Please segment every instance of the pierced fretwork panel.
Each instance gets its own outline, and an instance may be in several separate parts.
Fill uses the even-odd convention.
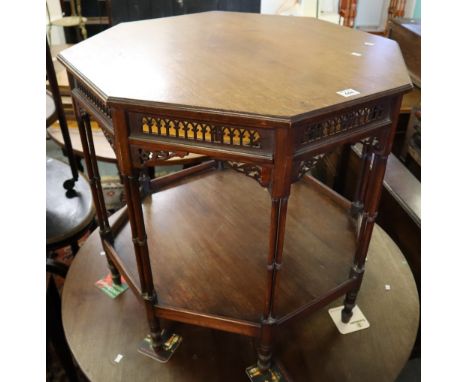
[[[114,151],[115,151],[114,140],[113,134],[112,136],[105,128],[101,128],[102,131],[106,139],[109,143]]]
[[[270,182],[271,173],[271,169],[267,167],[263,167],[259,165],[230,161],[226,161],[227,165],[236,171],[240,172],[256,180],[264,187],[268,186]]]
[[[77,90],[87,99],[90,104],[94,106],[95,109],[100,112],[101,115],[110,121],[112,120],[110,108],[106,106],[104,102],[98,97],[91,92],[88,88],[79,81],[76,81],[77,86],[76,87]]]
[[[168,160],[176,157],[183,158],[190,153],[185,152],[175,151],[162,151],[164,150],[156,151],[150,151],[140,148],[135,147],[131,147],[132,157],[133,163],[135,167],[140,168],[144,167],[153,166],[157,164],[157,162],[162,161]]]
[[[261,137],[259,132],[254,129],[235,127],[214,125],[205,123],[186,121],[174,119],[145,116],[141,118],[141,131],[145,134],[187,140],[214,143],[252,148],[261,148]]]
[[[349,110],[339,115],[329,118],[304,126],[302,129],[300,137],[300,145],[302,146],[307,145],[331,136],[368,125],[375,122],[382,121],[389,118],[389,111],[388,104],[384,103],[374,104],[375,105],[361,107]]]
[[[305,159],[303,160],[297,161],[294,163],[292,179],[293,182],[300,180],[306,173],[310,172],[325,155],[325,153],[321,154],[319,154],[309,159]]]
[[[250,153],[254,155],[265,155],[271,159],[275,148],[275,128],[263,127],[239,124],[232,124],[222,121],[198,119],[183,116],[167,115],[161,111],[161,115],[155,113],[147,114],[146,112],[128,111],[127,118],[130,130],[130,139],[141,139],[167,144],[180,144],[209,149],[215,147],[224,151]]]

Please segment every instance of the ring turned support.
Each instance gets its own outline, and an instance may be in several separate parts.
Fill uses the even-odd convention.
[[[88,176],[92,192],[95,205],[101,240],[105,239],[112,243],[113,239],[112,233],[110,228],[104,201],[97,161],[94,150],[93,140],[90,123],[89,116],[85,111],[78,112],[79,107],[73,102],[78,124]],[[106,250],[104,250],[111,275],[114,284],[121,285],[121,275],[110,258]]]
[[[344,302],[344,307],[342,311],[342,322],[347,323],[349,322],[353,314],[352,310],[356,304],[357,297],[362,281],[364,273],[365,263],[374,225],[377,215],[388,156],[390,153],[397,124],[399,111],[401,105],[402,95],[395,98],[392,104],[392,125],[385,129],[379,134],[377,144],[373,145],[370,152],[368,152],[368,156],[373,156],[369,175],[368,184],[364,186],[360,186],[361,189],[366,188],[364,204],[364,210],[362,214],[362,221],[359,228],[358,243],[354,259],[354,264],[350,272],[350,278],[356,278],[358,282],[354,288],[346,294]],[[367,182],[367,175],[363,175],[361,182]],[[370,159],[366,158],[366,162]]]

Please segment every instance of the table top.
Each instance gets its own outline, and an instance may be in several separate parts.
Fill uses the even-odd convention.
[[[247,380],[244,369],[256,361],[255,348],[251,338],[177,323],[176,329],[183,337],[182,344],[168,363],[159,363],[137,352],[138,342],[147,334],[148,329],[143,306],[129,290],[113,301],[92,284],[108,272],[104,256],[99,256],[102,250],[98,233],[94,231],[77,254],[68,273],[62,296],[63,302],[62,312],[65,332],[71,349],[81,368],[91,381],[127,380],[138,381],[158,380],[162,382],[171,381],[240,381]],[[399,249],[381,228],[376,226],[372,237],[366,269],[358,304],[370,322],[370,328],[347,335],[341,335],[331,321],[326,309],[341,305],[340,300],[306,318],[291,325],[288,330],[278,332],[277,356],[295,381],[372,381],[393,382],[406,362],[412,348],[418,327],[419,309],[417,290],[410,270]],[[112,362],[121,353],[123,357],[119,363]],[[385,289],[386,284],[390,285],[390,291]]]
[[[399,47],[394,41],[312,18],[279,16],[226,12],[207,12],[202,13],[119,24],[60,53],[57,57],[75,76],[83,81],[109,103],[129,104],[142,103],[157,106],[167,106],[194,111],[256,117],[257,119],[298,120],[329,110],[407,91],[412,87]],[[360,93],[349,97],[344,97],[336,93],[346,89],[353,89]]]

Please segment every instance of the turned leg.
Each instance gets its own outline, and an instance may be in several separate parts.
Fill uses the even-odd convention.
[[[145,303],[145,309],[150,330],[151,346],[156,354],[160,349],[163,343],[160,321],[155,314],[154,307],[157,303],[157,295],[154,286],[147,242],[141,203],[138,176],[136,169],[132,176],[122,175],[127,200],[128,212],[137,264],[143,298]]]
[[[260,370],[264,371],[268,370],[271,366],[272,352],[272,328],[271,324],[269,325],[267,321],[262,322],[262,326],[260,340],[257,357],[258,357],[257,366]]]
[[[354,264],[351,270],[350,277],[355,279],[355,287],[347,293],[344,302],[344,307],[342,311],[342,322],[348,323],[353,315],[352,311],[356,303],[357,296],[361,285],[365,267],[365,263],[379,204],[388,156],[391,152],[391,148],[397,125],[402,100],[402,96],[398,96],[392,100],[392,104],[390,109],[392,124],[379,132],[374,139],[367,140],[367,146],[363,152],[365,172],[369,174],[364,176],[365,180],[361,180],[361,188],[357,191],[364,196],[364,210],[362,214],[362,221],[359,228],[358,243],[354,259]],[[371,167],[370,171],[367,170]]]
[[[364,207],[363,204],[369,176],[371,160],[372,160],[372,153],[370,149],[368,141],[363,142],[358,180],[356,185],[356,189],[353,201],[351,207],[351,214],[355,219],[362,212]]]
[[[96,211],[101,239],[104,239],[112,243],[113,239],[107,216],[98,167],[95,153],[89,116],[86,112],[81,113],[76,113],[82,146],[90,184]],[[121,278],[120,274],[108,255],[106,252],[106,257],[109,269],[111,273],[114,284],[119,285],[121,284]]]
[[[259,345],[257,367],[263,371],[268,370],[271,366],[273,331],[273,326],[277,322],[274,318],[274,308],[276,288],[279,282],[279,271],[281,267],[287,210],[288,196],[281,198],[273,198],[272,201],[270,223],[269,246],[269,254],[267,264],[267,288],[264,303],[262,325]]]
[[[377,209],[380,198],[382,184],[384,177],[387,159],[387,154],[376,152],[374,156],[372,168],[370,175],[369,184],[365,199],[363,216],[358,238],[358,244],[354,261],[354,265],[350,273],[350,278],[356,279],[356,286],[350,291],[347,294],[344,301],[344,307],[342,311],[342,322],[348,323],[353,315],[352,311],[356,303],[357,296],[360,288],[364,271],[364,267],[374,225],[377,215]]]

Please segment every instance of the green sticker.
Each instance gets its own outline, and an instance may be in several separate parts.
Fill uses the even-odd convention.
[[[95,286],[101,290],[108,296],[113,299],[117,297],[129,288],[123,277],[121,277],[121,285],[117,285],[113,283],[112,279],[112,275],[109,273],[107,276],[102,279],[98,280],[95,284]]]

